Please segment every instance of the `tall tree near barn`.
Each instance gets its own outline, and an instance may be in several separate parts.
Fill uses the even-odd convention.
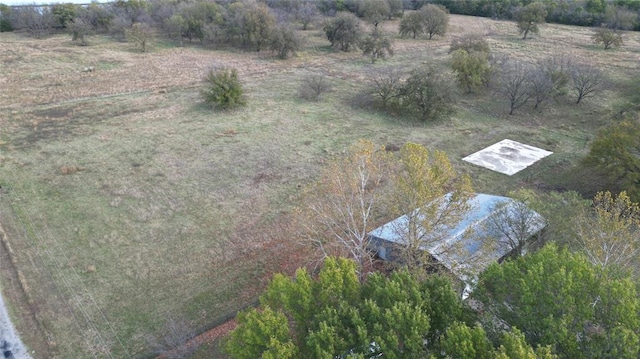
[[[423,274],[424,268],[430,264],[430,258],[428,252],[423,249],[426,245],[443,240],[449,233],[451,229],[456,227],[470,209],[467,202],[473,193],[470,178],[456,173],[444,152],[436,151],[431,153],[423,146],[409,142],[401,148],[393,182],[393,192],[391,197],[392,207],[397,214],[407,216],[406,226],[394,229],[403,242],[400,252],[401,263],[417,276]]]
[[[634,272],[637,276],[640,272],[640,222],[640,208],[637,203],[633,203],[624,191],[615,196],[608,192],[600,192],[594,197],[592,210],[585,211],[576,222],[576,240],[578,249],[583,252],[589,261],[595,265],[604,268],[614,266]]]
[[[353,259],[357,264],[358,273],[362,279],[371,264],[372,256],[369,246],[368,232],[375,228],[374,217],[383,199],[383,185],[388,179],[391,154],[378,148],[370,141],[360,141],[357,145],[353,146],[344,157],[334,159],[325,169],[318,182],[310,190],[306,203],[307,213],[302,215],[308,231],[307,240],[318,248],[326,256],[341,256]]]

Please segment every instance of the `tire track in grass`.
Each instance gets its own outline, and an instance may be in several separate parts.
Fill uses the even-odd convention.
[[[14,198],[9,201],[12,210],[19,223],[25,239],[40,250],[35,253],[39,263],[50,263],[53,267],[52,271],[41,266],[36,269],[46,274],[60,296],[64,301],[69,312],[74,318],[73,322],[77,327],[88,348],[97,348],[90,351],[94,358],[104,357],[113,358],[110,343],[115,342],[120,346],[127,358],[132,358],[130,354],[114,330],[111,324],[91,294],[84,285],[77,271],[73,267],[70,275],[64,274],[62,261],[69,261],[67,255],[59,250],[54,252],[51,246],[46,245],[46,238],[51,238],[54,244],[57,240],[45,221],[44,223],[45,229],[39,232],[34,221],[35,213],[27,209],[25,205],[20,205],[27,196],[23,193],[17,193],[16,188],[12,186],[9,192]],[[111,340],[106,340],[97,325],[101,320],[106,326],[113,336]],[[0,174],[0,179],[4,183],[14,183],[15,181],[9,182],[3,175],[9,171],[15,179],[15,172],[6,166]],[[98,314],[98,318],[92,317],[89,308],[91,306]],[[74,279],[81,284],[79,290],[73,287]],[[31,195],[37,197],[35,190]],[[84,331],[88,328],[89,332]]]

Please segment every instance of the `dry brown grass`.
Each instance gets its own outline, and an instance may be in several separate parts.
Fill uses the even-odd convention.
[[[606,121],[616,109],[616,91],[576,107],[568,100],[536,111],[526,109],[508,117],[503,103],[483,94],[458,97],[458,112],[450,121],[420,126],[396,117],[350,108],[348,99],[364,86],[371,70],[391,64],[409,69],[426,63],[446,69],[450,39],[468,31],[487,34],[493,51],[531,60],[562,52],[600,64],[614,80],[629,78],[638,70],[639,34],[628,34],[625,47],[608,52],[591,45],[589,29],[546,24],[532,40],[520,41],[513,23],[452,15],[450,35],[432,40],[395,39],[396,56],[373,67],[360,53],[332,53],[319,30],[306,33],[311,43],[295,58],[280,62],[267,53],[220,51],[198,47],[158,48],[147,54],[132,52],[129,45],[96,36],[88,47],[76,47],[65,35],[36,40],[5,33],[0,35],[0,145],[0,219],[9,233],[19,263],[34,292],[36,305],[50,337],[53,357],[129,357],[147,352],[146,334],[160,332],[165,316],[183,316],[195,328],[203,328],[252,301],[274,270],[290,271],[306,259],[306,251],[285,240],[295,238],[295,226],[287,217],[301,192],[331,156],[339,153],[362,137],[380,144],[401,145],[409,140],[449,153],[456,168],[472,175],[479,190],[498,194],[522,186],[556,187],[586,150],[596,128]],[[555,155],[519,175],[507,177],[460,162],[460,158],[505,137],[553,150]],[[201,106],[197,88],[205,71],[214,64],[236,67],[248,97],[247,107],[224,113],[214,113]],[[331,80],[335,90],[318,103],[298,100],[295,94],[301,81],[311,75],[325,75]],[[396,34],[397,22],[383,24]],[[94,72],[81,71],[91,65]]]

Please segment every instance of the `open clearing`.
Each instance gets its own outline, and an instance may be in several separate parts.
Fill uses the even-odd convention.
[[[147,336],[162,332],[166,317],[184,318],[196,332],[252,302],[272,271],[294,263],[287,248],[270,249],[251,229],[291,210],[299,194],[332,155],[339,154],[362,137],[378,144],[400,145],[408,141],[424,144],[429,149],[446,151],[457,169],[471,175],[479,192],[500,194],[524,186],[539,188],[597,190],[597,181],[582,189],[574,170],[597,129],[624,107],[622,94],[639,70],[640,40],[638,34],[628,34],[624,48],[606,51],[591,44],[591,29],[546,24],[538,37],[521,42],[513,23],[452,15],[450,35],[430,41],[395,39],[395,56],[374,66],[359,53],[332,53],[319,30],[308,31],[309,46],[295,58],[285,61],[275,60],[271,54],[212,49],[194,45],[181,48],[159,43],[149,54],[138,53],[128,44],[94,36],[89,47],[75,46],[66,35],[37,40],[8,33],[0,33],[0,222],[5,228],[32,301],[30,306],[45,333],[46,357],[73,358],[138,357],[148,353]],[[534,111],[527,106],[509,117],[507,105],[488,95],[458,95],[457,113],[449,121],[420,125],[378,113],[355,109],[348,102],[366,82],[368,71],[390,65],[411,68],[425,64],[445,67],[449,61],[448,46],[451,38],[469,32],[486,34],[494,52],[532,60],[562,53],[593,61],[607,70],[617,89],[576,106],[572,97]],[[555,154],[510,177],[463,162],[460,158],[506,138],[549,150]],[[215,113],[200,105],[198,86],[203,75],[212,65],[236,67],[247,94],[247,107],[227,113]],[[301,101],[295,96],[300,82],[313,73],[328,75],[336,90],[320,103]],[[28,321],[17,318],[17,331],[28,331]],[[387,30],[397,33],[397,21],[383,24]],[[38,347],[37,339],[25,338],[27,346]],[[95,72],[81,71],[91,65]]]

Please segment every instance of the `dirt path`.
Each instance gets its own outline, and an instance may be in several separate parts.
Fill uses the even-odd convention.
[[[0,350],[4,358],[27,359],[31,359],[31,357],[28,353],[27,350],[17,334],[10,320],[1,295],[0,296]]]
[[[5,242],[7,238],[4,229],[0,226],[0,306],[0,357],[17,359],[28,358],[51,358],[50,351],[46,341],[46,337],[36,319],[32,308],[29,304],[25,293],[20,283],[19,276]],[[4,300],[11,304],[12,312],[16,321],[16,326],[11,323]],[[21,338],[31,346],[26,350]]]

